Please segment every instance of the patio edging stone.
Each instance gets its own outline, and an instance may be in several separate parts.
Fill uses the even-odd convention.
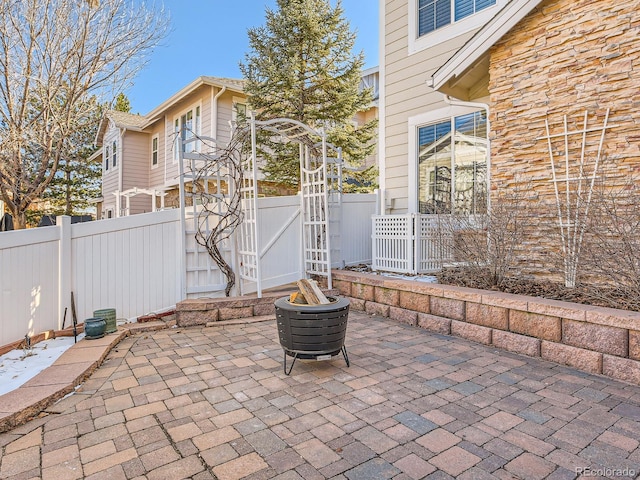
[[[178,326],[183,327],[214,324],[216,322],[253,317],[275,316],[275,300],[288,294],[284,292],[264,294],[261,298],[253,297],[232,297],[189,299],[176,303],[176,322]],[[332,289],[323,289],[325,295],[336,295],[340,293],[337,288]],[[291,291],[296,291],[294,286]]]
[[[470,288],[426,283],[346,270],[332,270],[333,284],[343,296],[351,298],[351,308],[386,317],[435,332],[454,335],[476,342],[517,353],[537,357],[592,373],[599,374],[640,385],[640,312],[628,311]]]
[[[56,402],[71,392],[88,378],[103,362],[111,350],[115,347],[125,338],[133,334],[169,328],[175,322],[158,320],[153,322],[126,324],[118,327],[116,331],[101,338],[89,340],[83,339],[71,346],[50,366],[18,388],[0,396],[0,433],[6,432],[25,423],[44,412]],[[83,324],[78,324],[78,333],[83,332]],[[67,330],[58,333],[67,335]]]

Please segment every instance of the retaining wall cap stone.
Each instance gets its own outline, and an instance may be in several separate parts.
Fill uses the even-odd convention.
[[[527,308],[529,312],[570,319],[580,321],[586,321],[587,315],[587,311],[593,308],[593,307],[586,305],[534,297],[530,297]]]

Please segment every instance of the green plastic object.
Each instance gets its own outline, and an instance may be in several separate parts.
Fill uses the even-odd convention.
[[[104,318],[96,317],[98,318],[90,318],[85,320],[84,325],[85,339],[98,339],[104,337],[105,333],[105,329],[106,323]]]
[[[117,330],[116,317],[116,310],[113,308],[107,308],[105,309],[101,309],[93,311],[93,316],[98,318],[102,318],[106,321],[106,326],[105,333],[109,334],[114,332]]]

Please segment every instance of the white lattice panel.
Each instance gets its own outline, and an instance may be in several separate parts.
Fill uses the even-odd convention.
[[[372,269],[386,271],[402,273],[414,273],[413,227],[414,219],[413,215],[385,215],[385,216],[372,216]]]
[[[451,234],[444,229],[440,228],[440,223],[441,219],[436,215],[420,215],[416,217],[417,223],[416,245],[417,273],[432,273],[440,270],[444,262],[452,258],[452,244],[453,240]]]

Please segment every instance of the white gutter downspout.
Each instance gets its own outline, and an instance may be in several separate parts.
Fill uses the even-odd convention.
[[[218,131],[218,100],[221,96],[226,91],[227,87],[223,86],[217,94],[213,97],[212,106],[212,119],[211,136],[217,143],[218,141],[217,135]]]
[[[488,187],[487,196],[487,209],[489,212],[490,206],[490,177],[491,167],[490,162],[491,152],[490,131],[489,105],[481,102],[473,102],[456,99],[452,99],[449,95],[443,94],[444,100],[448,105],[453,106],[470,107],[484,109],[486,113],[487,143],[486,161],[487,163],[487,189]],[[427,82],[429,86],[433,86],[433,80],[430,78]]]
[[[123,137],[126,132],[126,128],[121,128],[120,131],[119,140],[116,153],[119,164],[118,165],[118,199],[116,203],[116,218],[120,217],[121,203],[121,198],[120,194],[123,190],[123,158],[122,154],[123,150]],[[112,161],[109,158],[108,161]],[[127,216],[129,213],[127,211]]]
[[[168,186],[167,185],[167,173],[168,163],[169,159],[173,160],[173,151],[172,149],[168,156],[168,153],[169,139],[168,118],[166,113],[164,116],[164,176],[164,187]]]
[[[386,52],[386,4],[385,0],[379,0],[379,46],[379,56],[378,60],[379,70],[378,74],[379,80],[378,135],[378,155],[379,185],[378,196],[379,208],[376,212],[377,215],[386,215],[386,209],[387,184],[386,157],[386,66],[385,62]]]

